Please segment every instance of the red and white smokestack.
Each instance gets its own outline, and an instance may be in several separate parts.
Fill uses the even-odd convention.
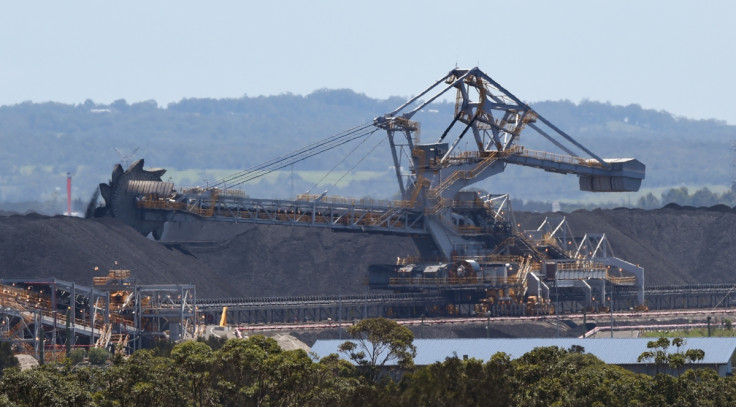
[[[67,215],[70,216],[72,215],[71,204],[72,200],[71,199],[71,174],[69,171],[67,174]]]

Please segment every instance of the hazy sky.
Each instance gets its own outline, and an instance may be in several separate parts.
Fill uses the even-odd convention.
[[[716,118],[736,125],[736,111],[731,96],[736,94],[736,27],[736,1],[465,1],[251,1],[128,1],[113,2],[91,1],[11,1],[0,4],[0,106],[26,101],[80,103],[89,98],[102,104],[125,98],[129,103],[154,99],[161,105],[191,97],[237,97],[291,93],[304,95],[321,88],[349,88],[375,98],[414,95],[456,66],[463,68],[477,66],[526,102],[567,99],[577,102],[587,99],[625,105],[632,103],[690,118]]]

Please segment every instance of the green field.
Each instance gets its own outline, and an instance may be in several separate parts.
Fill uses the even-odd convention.
[[[684,338],[691,337],[708,337],[708,328],[694,328],[692,329],[684,330],[662,331],[651,331],[642,333],[642,337],[652,338],[667,337],[667,338],[678,337]],[[736,330],[732,329],[719,328],[711,327],[711,337],[731,337],[736,336]]]
[[[349,185],[352,181],[360,181],[378,178],[386,177],[386,172],[372,171],[355,171],[346,175],[344,171],[336,171],[329,174],[323,181],[322,178],[328,173],[325,171],[294,171],[293,176],[311,183],[320,182],[320,184],[333,184],[337,181],[337,186],[342,187]],[[197,170],[172,170],[167,170],[164,180],[170,180],[179,186],[184,182],[205,183],[205,181],[211,182],[238,174],[237,170],[221,170],[217,169]],[[265,181],[274,182],[280,177],[291,177],[292,171],[274,171],[260,178]],[[181,185],[185,187],[190,187],[196,185]]]

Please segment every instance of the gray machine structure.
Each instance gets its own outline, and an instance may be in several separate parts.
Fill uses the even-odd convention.
[[[202,329],[201,322],[197,320],[196,290],[193,285],[139,285],[131,278],[129,270],[110,270],[108,277],[95,277],[93,288],[53,278],[5,278],[0,281],[0,336],[3,340],[12,342],[18,350],[35,355],[36,359],[42,360],[67,354],[73,348],[102,348],[117,352],[128,353],[162,339],[176,340],[197,337]]]
[[[136,161],[125,171],[117,164],[109,184],[99,185],[106,205],[97,212],[123,219],[143,233],[160,239],[172,223],[196,221],[245,222],[431,236],[443,258],[439,260],[403,258],[392,269],[370,276],[372,286],[397,292],[420,292],[444,296],[449,303],[475,304],[478,310],[503,312],[504,305],[527,303],[538,311],[547,312],[555,302],[573,301],[588,307],[611,304],[616,287],[635,288],[632,305],[644,306],[644,269],[614,256],[605,234],[573,235],[565,219],[548,219],[536,230],[522,231],[514,221],[509,195],[480,194],[466,187],[503,172],[508,164],[538,168],[547,172],[578,175],[580,190],[595,192],[618,192],[637,191],[645,175],[645,165],[635,159],[602,159],[483,73],[480,69],[454,69],[393,111],[375,118],[371,124],[362,125],[313,143],[291,153],[247,169],[203,187],[175,191],[173,184],[160,180],[165,170],[143,170],[143,160]],[[400,201],[383,201],[304,194],[293,200],[252,199],[233,187],[354,140],[363,138],[379,130],[386,130],[401,197]],[[455,113],[445,131],[429,141],[421,139],[418,122],[412,121],[413,116],[450,91],[455,91]],[[548,143],[560,153],[530,150],[521,144],[522,137]]]

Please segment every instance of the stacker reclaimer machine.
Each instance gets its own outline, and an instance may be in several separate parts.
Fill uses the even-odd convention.
[[[587,307],[612,306],[611,291],[617,288],[629,295],[616,300],[618,308],[644,306],[644,269],[615,256],[605,234],[574,235],[564,217],[547,219],[535,230],[518,230],[508,195],[484,194],[467,187],[503,172],[508,164],[537,168],[547,172],[578,175],[580,190],[594,192],[618,192],[637,191],[645,175],[645,165],[633,158],[602,159],[526,104],[479,69],[453,69],[403,105],[366,123],[237,173],[204,187],[176,190],[172,183],[160,180],[166,170],[144,170],[141,159],[125,170],[116,164],[110,182],[99,186],[106,205],[98,212],[121,219],[145,234],[160,238],[170,223],[199,221],[242,222],[350,230],[363,233],[388,233],[431,236],[437,248],[438,258],[400,258],[389,267],[375,267],[370,276],[371,287],[401,292],[424,293],[446,297],[449,309],[502,314],[511,309],[539,313],[549,312],[555,304],[575,303]],[[401,200],[387,201],[333,197],[322,194],[302,194],[291,200],[257,199],[246,197],[236,186],[354,140],[360,140],[378,131],[386,131]],[[420,136],[420,126],[412,117],[449,92],[455,92],[455,111],[444,132],[430,136]],[[524,147],[522,138],[549,143],[557,152],[536,151]]]

